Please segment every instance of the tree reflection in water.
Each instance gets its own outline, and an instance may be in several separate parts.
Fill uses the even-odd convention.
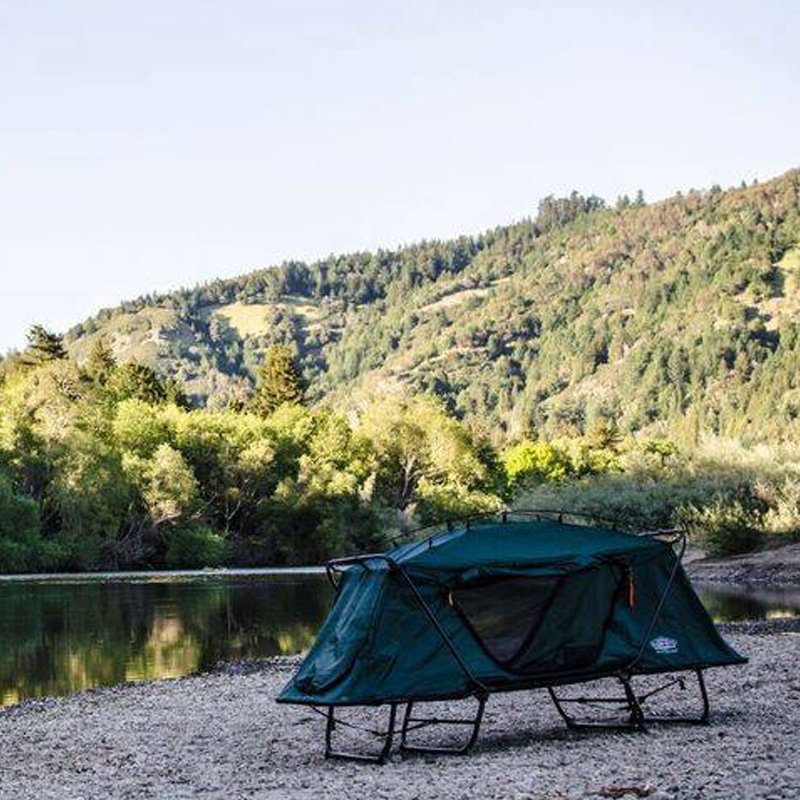
[[[118,579],[0,581],[0,703],[7,705],[29,697],[66,694],[89,687],[118,684],[126,681],[176,677],[211,668],[220,660],[251,658],[300,652],[311,644],[333,598],[323,574],[281,573],[263,575]]]
[[[713,584],[698,584],[696,588],[705,607],[716,622],[732,622],[769,619],[800,616],[800,586],[772,586],[774,587]]]
[[[323,574],[287,572],[237,575],[122,577],[60,579],[0,580],[0,704],[8,705],[30,697],[66,694],[90,687],[114,685],[127,681],[176,677],[212,668],[218,661],[292,654],[306,649],[311,643],[332,601],[332,593]],[[699,589],[702,600],[716,621],[759,619],[785,615],[800,615],[800,589],[749,589],[702,585]]]

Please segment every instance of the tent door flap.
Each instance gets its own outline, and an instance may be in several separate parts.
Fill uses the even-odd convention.
[[[484,578],[463,585],[451,591],[452,605],[488,655],[505,669],[522,674],[534,674],[583,668],[593,663],[600,653],[615,604],[621,596],[626,572],[619,564],[603,564],[565,574]]]

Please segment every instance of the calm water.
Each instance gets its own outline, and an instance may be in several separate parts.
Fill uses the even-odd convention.
[[[323,573],[276,571],[236,574],[132,576],[120,579],[117,575],[87,579],[0,579],[0,704],[9,705],[25,698],[73,692],[83,688],[140,680],[180,676],[212,668],[218,661],[297,653],[310,645],[329,607],[333,594]]]
[[[246,573],[166,574],[144,576],[0,580],[0,705],[13,704],[25,698],[68,693],[93,686],[118,684],[127,681],[181,676],[213,667],[221,659],[228,660],[297,653],[309,646],[331,603],[332,593],[322,572],[259,571]],[[716,620],[721,621],[800,615],[800,589],[748,591],[701,587],[700,595]]]
[[[733,622],[751,620],[775,619],[800,616],[800,586],[763,588],[727,587],[699,584],[696,588],[700,597],[713,619],[718,622]]]

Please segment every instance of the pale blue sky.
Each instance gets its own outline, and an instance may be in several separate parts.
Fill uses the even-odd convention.
[[[102,307],[145,293],[237,274],[281,261],[479,231],[529,214],[543,195],[578,189],[610,198],[642,187],[650,200],[684,189],[768,178],[800,163],[800,4],[791,0],[750,2],[556,2],[302,2],[170,0],[0,0],[0,349],[23,345],[25,329],[36,320],[62,331]]]

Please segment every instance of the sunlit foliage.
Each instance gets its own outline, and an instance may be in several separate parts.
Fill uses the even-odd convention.
[[[27,364],[0,382],[0,569],[94,569],[137,566],[214,566],[228,563],[255,564],[316,563],[336,553],[378,545],[384,529],[499,506],[505,478],[490,447],[454,418],[434,399],[400,397],[376,402],[351,420],[328,408],[308,408],[296,402],[282,402],[269,412],[263,404],[253,411],[190,409],[181,404],[152,370],[133,364],[119,364],[99,349],[85,369],[64,358]]]

